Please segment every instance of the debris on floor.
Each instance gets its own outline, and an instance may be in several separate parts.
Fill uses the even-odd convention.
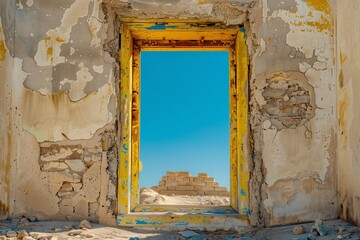
[[[341,220],[335,220],[325,221],[317,220],[316,222],[267,228],[261,228],[257,229],[251,228],[247,229],[240,233],[236,231],[229,231],[219,230],[210,232],[187,229],[174,231],[153,230],[138,228],[130,228],[107,226],[86,221],[78,222],[56,221],[30,221],[26,224],[20,219],[0,221],[0,240],[13,240],[17,239],[30,240],[68,240],[77,239],[108,240],[129,239],[136,240],[140,239],[167,240],[247,240],[265,240],[269,239],[284,240],[326,240],[349,239],[360,240],[360,228],[353,226],[346,222]]]

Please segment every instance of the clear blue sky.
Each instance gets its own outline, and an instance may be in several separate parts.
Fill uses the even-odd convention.
[[[223,186],[229,187],[229,68],[228,51],[215,52],[193,51],[189,52],[181,51],[141,51],[141,93],[140,158],[144,167],[140,175],[140,187],[150,187],[156,185],[166,173],[166,171],[189,171],[193,176],[200,172],[206,172]]]

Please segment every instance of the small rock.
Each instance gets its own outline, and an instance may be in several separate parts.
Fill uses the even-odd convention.
[[[67,231],[68,230],[71,230],[75,228],[73,225],[70,224],[66,226]]]
[[[26,230],[20,230],[18,233],[17,239],[18,237],[18,239],[22,239],[26,236],[30,236],[29,235]]]
[[[292,233],[295,235],[300,235],[305,233],[306,232],[304,227],[300,225],[301,226],[296,226],[292,229]]]
[[[57,232],[61,232],[63,230],[60,228],[54,228],[54,230],[52,231]]]
[[[91,234],[87,234],[83,235],[85,238],[91,238],[95,237]]]
[[[82,229],[86,228],[87,229],[91,229],[92,227],[90,222],[86,220],[84,220],[80,222],[80,228]]]
[[[326,228],[323,224],[323,220],[319,219],[318,219],[314,221],[316,222],[315,223],[312,227],[311,230],[311,234],[315,235],[319,236],[317,235],[323,236],[327,234],[328,232]]]
[[[46,239],[46,240],[51,238],[53,236],[50,234],[46,233],[34,232],[30,232],[29,234],[32,238],[39,239]]]
[[[320,235],[321,236],[327,235],[328,232],[325,226],[324,225],[318,224],[316,227],[316,229]]]
[[[17,237],[17,233],[14,231],[8,231],[6,234],[7,237]]]
[[[22,239],[25,240],[37,240],[35,238],[28,236],[26,236]]]
[[[197,236],[201,235],[193,231],[189,230],[185,230],[185,231],[178,232],[180,235],[186,238],[194,237]]]
[[[69,236],[73,236],[80,235],[82,232],[82,230],[71,230],[68,234]]]
[[[309,234],[307,238],[307,240],[315,240],[316,238],[314,235],[310,234]]]
[[[19,223],[24,225],[28,225],[29,224],[29,220],[27,218],[23,217],[20,221]]]
[[[28,219],[30,222],[34,222],[38,220],[37,219],[35,216],[32,216],[28,217]]]

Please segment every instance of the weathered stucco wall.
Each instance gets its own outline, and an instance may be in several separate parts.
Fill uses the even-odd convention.
[[[6,206],[11,217],[25,215],[34,215],[41,219],[72,219],[80,220],[86,218],[114,223],[115,219],[113,214],[116,209],[116,181],[117,151],[116,142],[117,130],[115,125],[117,104],[115,80],[118,62],[104,49],[106,37],[111,42],[111,29],[104,22],[104,16],[100,9],[100,1],[64,1],[58,2],[42,0],[30,1],[14,1],[0,0],[0,12],[2,28],[0,32],[1,66],[0,70],[1,84],[11,83],[8,88],[1,88],[1,98],[10,98],[11,100],[1,101],[2,132],[8,135],[1,135],[2,146],[6,146],[11,142],[11,155],[6,147],[1,153],[1,166],[5,166],[11,160],[11,170],[1,167],[1,189],[5,189],[5,195],[1,194],[2,199],[10,196]],[[4,179],[3,174],[11,175]],[[11,181],[11,188],[6,184]]]
[[[360,112],[357,104],[360,104],[360,97],[358,94],[360,87],[360,83],[358,79],[360,75],[360,27],[359,23],[360,19],[359,13],[360,9],[360,1],[342,0],[337,2],[337,25],[338,81],[338,117],[339,127],[338,150],[338,184],[339,194],[340,214],[341,218],[359,226],[360,224],[360,183],[359,179],[360,165]]]
[[[252,31],[255,35],[253,39],[254,55],[252,62],[253,67],[250,81],[251,97],[250,101],[251,109],[251,120],[254,142],[254,165],[252,183],[254,189],[260,189],[261,202],[258,206],[264,210],[259,211],[267,224],[274,225],[289,222],[308,221],[317,218],[334,218],[338,215],[335,184],[336,118],[335,120],[336,90],[334,39],[333,5],[331,1],[302,1],[298,0],[278,1],[263,0],[259,9],[251,14],[251,20],[254,21]]]
[[[0,103],[0,112],[2,121],[0,141],[11,148],[0,151],[0,168],[11,161],[11,169],[0,173],[0,190],[4,189],[10,200],[8,204],[10,216],[29,214],[45,219],[78,219],[85,218],[110,222],[115,220],[113,213],[116,208],[117,141],[118,93],[118,21],[124,17],[155,18],[203,19],[223,21],[230,25],[245,25],[250,62],[249,97],[250,109],[249,140],[252,144],[251,157],[248,161],[250,172],[250,196],[251,224],[256,225],[273,225],[312,220],[316,218],[330,219],[338,216],[335,174],[336,124],[336,73],[334,39],[334,4],[325,0],[304,0],[173,1],[66,0],[62,1],[34,0],[24,0],[14,1],[0,0],[0,13],[2,29],[0,33],[0,78],[6,80],[0,84],[12,83],[9,87],[1,89],[1,99],[9,92],[12,98]],[[6,179],[10,179],[11,189],[7,188]],[[2,41],[5,51],[1,51]],[[7,197],[0,196],[1,201]]]
[[[9,180],[10,165],[11,147],[11,129],[12,127],[11,122],[13,116],[10,110],[12,95],[11,97],[12,79],[12,67],[13,61],[10,56],[8,49],[5,43],[4,29],[1,20],[0,22],[0,89],[0,157],[0,219],[6,219],[8,214],[9,198],[10,185]]]

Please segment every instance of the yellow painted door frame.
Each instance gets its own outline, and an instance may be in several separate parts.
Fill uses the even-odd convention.
[[[237,26],[229,27],[222,24],[206,21],[155,20],[124,19],[121,25],[121,38],[120,61],[121,65],[120,84],[120,155],[118,170],[118,224],[124,226],[177,226],[181,225],[192,226],[200,226],[210,224],[224,218],[233,217],[239,225],[248,225],[249,209],[249,196],[248,185],[249,177],[247,161],[249,144],[248,137],[248,121],[247,117],[248,109],[247,90],[248,68],[248,56],[245,41],[245,31]],[[225,50],[229,52],[229,82],[230,90],[229,94],[230,114],[230,206],[199,206],[141,205],[139,198],[139,140],[140,124],[140,54],[141,50],[173,51],[196,50],[212,51]],[[166,212],[173,212],[176,214],[170,217]]]

